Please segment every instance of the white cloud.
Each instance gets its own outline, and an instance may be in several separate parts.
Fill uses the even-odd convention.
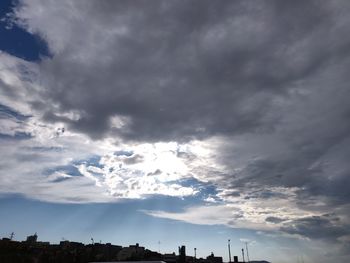
[[[228,196],[223,197],[224,204],[198,206],[190,207],[181,212],[150,211],[146,211],[147,214],[158,217],[172,219],[191,223],[212,225],[219,224],[234,228],[243,228],[270,231],[278,231],[284,222],[288,222],[309,216],[320,215],[320,213],[303,210],[297,207],[296,202],[296,196],[293,190],[286,188],[281,188],[277,189],[268,189],[276,194],[284,193],[284,198],[279,197],[275,197],[264,199],[258,197],[254,198],[249,198],[250,194],[241,193],[241,195],[232,197]],[[274,217],[282,219],[282,222],[270,223],[265,220],[270,217]]]
[[[9,113],[7,109],[2,110],[0,133],[11,137],[2,140],[1,155],[0,191],[4,193],[19,193],[29,197],[52,202],[112,202],[117,201],[121,198],[144,198],[148,195],[155,194],[182,197],[196,194],[199,191],[189,186],[185,187],[176,182],[188,177],[188,171],[187,166],[182,159],[177,158],[176,152],[179,147],[183,147],[174,142],[166,143],[122,144],[116,145],[117,138],[94,141],[82,134],[70,131],[61,122],[49,123],[42,120],[41,110],[36,110],[30,106],[30,102],[40,93],[40,87],[34,71],[29,79],[22,73],[36,68],[36,65],[3,53],[0,58],[1,70],[0,78],[6,86],[1,87],[15,92],[19,96],[14,97],[11,92],[1,94],[0,103],[17,111]],[[59,168],[66,166],[75,167],[83,176],[72,175]],[[65,113],[61,116],[71,119],[79,119],[80,112],[73,111]],[[130,156],[118,155],[114,153],[126,149],[134,153]],[[99,163],[91,163],[84,161],[97,156]],[[30,136],[22,139],[16,137],[20,133]],[[112,122],[125,121],[122,117],[118,119],[114,118]]]

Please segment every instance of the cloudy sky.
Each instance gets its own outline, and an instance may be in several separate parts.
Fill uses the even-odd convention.
[[[199,256],[206,256],[212,251],[227,260],[227,239],[231,238],[233,255],[239,255],[245,241],[249,243],[251,259],[264,259],[280,263],[305,262],[348,262],[350,255],[350,73],[350,1],[320,1],[235,1],[189,0],[185,1],[29,0],[13,1],[1,1],[0,45],[0,236],[8,236],[13,230],[18,241],[37,231],[40,239],[58,243],[62,238],[89,243],[90,238],[125,245],[138,242],[149,248],[163,252],[176,251],[178,245],[185,244],[190,255],[197,246]]]

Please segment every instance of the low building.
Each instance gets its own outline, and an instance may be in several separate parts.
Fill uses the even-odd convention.
[[[136,243],[136,245],[130,245],[129,247],[125,247],[120,250],[117,257],[118,259],[118,261],[135,260],[142,259],[145,253],[145,248],[138,245],[140,244]]]
[[[221,257],[214,256],[214,253],[210,253],[212,254],[206,258],[208,262],[209,263],[221,263],[223,262],[223,258]]]
[[[176,263],[177,259],[177,257],[174,251],[173,253],[169,254],[163,254],[163,261],[165,261],[167,263]]]
[[[38,241],[37,240],[38,237],[36,233],[34,235],[28,236],[27,235],[26,243],[30,244],[34,244]]]

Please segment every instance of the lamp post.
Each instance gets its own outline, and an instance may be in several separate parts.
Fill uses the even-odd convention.
[[[248,242],[245,242],[246,248],[247,257],[248,263],[250,262],[248,248]]]
[[[230,239],[228,239],[228,246],[229,258],[229,262],[231,263],[231,254],[230,243]]]

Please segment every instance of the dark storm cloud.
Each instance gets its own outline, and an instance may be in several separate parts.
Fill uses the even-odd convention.
[[[288,96],[289,84],[313,74],[331,60],[338,57],[337,51],[349,42],[342,32],[333,32],[335,14],[333,8],[310,1],[292,1],[282,4],[277,1],[225,1],[221,2],[203,1],[170,2],[156,1],[139,1],[135,3],[125,2],[93,1],[86,5],[74,2],[72,13],[78,12],[89,19],[83,27],[77,19],[67,16],[71,23],[67,35],[61,35],[64,45],[53,52],[53,58],[41,62],[43,82],[47,87],[44,97],[58,107],[58,112],[78,111],[81,117],[74,120],[57,115],[57,109],[46,108],[46,120],[65,121],[70,128],[84,132],[95,138],[116,134],[128,139],[143,140],[185,140],[205,137],[217,134],[238,134],[272,129],[281,116],[268,113],[276,96]],[[123,128],[112,128],[109,120],[115,115],[131,118]],[[55,39],[54,32],[44,32],[34,28],[47,37],[49,43]],[[332,40],[328,37],[336,33]]]
[[[331,239],[335,240],[340,237],[348,235],[350,233],[349,226],[343,226],[339,225],[339,218],[333,217],[325,215],[327,216],[316,216],[304,218],[292,221],[291,223],[286,223],[284,227],[280,227],[282,231],[292,234],[296,234],[308,237],[314,239]]]

